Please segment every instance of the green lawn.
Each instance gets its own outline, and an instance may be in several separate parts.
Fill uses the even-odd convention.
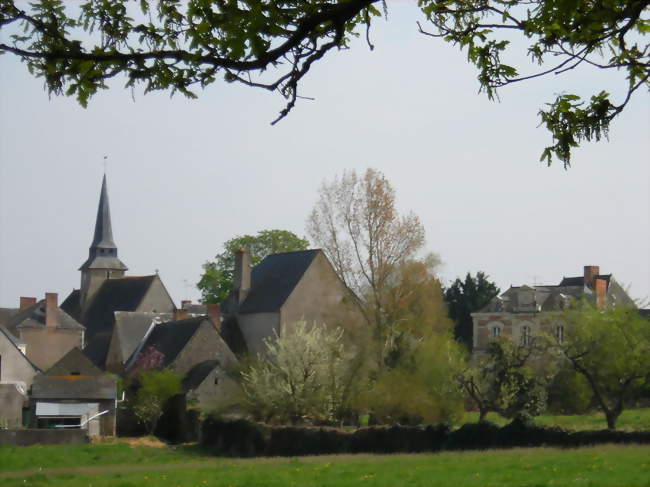
[[[535,418],[535,423],[542,426],[556,426],[571,430],[599,430],[608,428],[603,414],[599,412],[595,412],[590,414],[576,415],[555,415],[545,414]],[[617,422],[617,429],[624,431],[645,431],[650,430],[650,408],[643,409],[624,410]],[[507,424],[510,420],[505,419],[495,413],[489,413],[487,419],[492,422],[501,426]],[[477,422],[478,418],[478,413],[467,412],[463,417],[463,423]]]
[[[156,453],[150,449],[132,448],[132,460],[121,460],[119,465],[86,467],[54,471],[44,470],[38,473],[0,474],[0,486],[5,487],[154,487],[198,486],[248,487],[323,486],[333,487],[354,485],[369,486],[409,486],[498,487],[605,486],[650,487],[650,447],[601,446],[571,450],[549,449],[521,449],[481,452],[404,455],[352,455],[293,458],[237,459],[194,459],[194,463],[179,462],[161,463],[162,458],[170,452]],[[32,454],[48,454],[47,448],[24,448]],[[90,447],[106,454],[104,444]],[[190,452],[171,452],[180,458]],[[99,463],[107,463],[100,457]]]

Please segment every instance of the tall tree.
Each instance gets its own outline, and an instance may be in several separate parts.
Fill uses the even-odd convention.
[[[627,403],[650,382],[650,321],[642,317],[636,308],[628,307],[621,307],[598,309],[587,303],[580,303],[575,307],[563,312],[560,318],[566,325],[563,335],[555,336],[555,343],[563,356],[568,359],[576,371],[585,377],[593,393],[596,403],[605,416],[609,429],[615,429],[617,420]]]
[[[454,332],[456,339],[468,347],[471,351],[473,347],[473,327],[471,313],[476,312],[489,303],[489,301],[499,294],[499,289],[494,282],[488,280],[489,276],[479,271],[474,278],[468,271],[464,281],[457,278],[450,287],[445,290],[445,300],[448,306],[449,316],[455,323]]]
[[[388,305],[394,284],[399,278],[399,267],[413,259],[424,243],[424,230],[417,216],[411,213],[404,216],[399,215],[395,206],[395,193],[389,182],[379,171],[369,169],[360,177],[353,171],[345,172],[343,176],[321,186],[318,200],[308,220],[308,231],[314,242],[325,251],[339,277],[352,292],[352,297],[372,330],[374,341],[377,345],[377,366],[383,367],[389,352],[396,320],[391,319]]]
[[[203,266],[204,271],[197,285],[202,294],[202,303],[220,303],[224,301],[232,290],[234,266],[234,255],[237,250],[243,247],[250,252],[253,266],[257,264],[267,256],[271,254],[302,250],[306,250],[309,246],[309,242],[288,230],[261,230],[255,235],[244,235],[232,238],[223,244],[224,251],[216,256],[214,261],[208,261]]]
[[[9,30],[10,43],[0,43],[0,52],[12,53],[22,59],[31,73],[44,79],[50,93],[75,96],[84,107],[92,95],[107,87],[106,80],[122,73],[130,86],[143,82],[146,91],[169,90],[194,98],[193,86],[204,87],[220,79],[278,92],[288,100],[278,119],[287,115],[298,98],[298,84],[311,68],[330,51],[347,47],[352,36],[364,33],[371,50],[370,27],[375,18],[388,13],[387,0],[249,0],[229,1],[201,0],[177,1],[87,0],[71,6],[60,0],[39,0],[23,6],[12,0],[1,0],[0,5],[0,28]],[[553,136],[553,142],[541,155],[550,164],[553,156],[568,166],[572,150],[581,140],[598,140],[608,133],[610,122],[622,112],[637,89],[650,86],[650,47],[641,40],[650,31],[647,13],[648,0],[613,0],[593,2],[570,0],[485,0],[477,3],[464,0],[417,0],[427,27],[417,22],[421,34],[442,39],[467,51],[468,60],[477,67],[480,87],[493,100],[500,87],[533,78],[570,73],[578,66],[622,73],[625,85],[615,102],[606,91],[597,90],[588,102],[573,94],[560,94],[540,114],[543,123]],[[537,72],[525,73],[501,60],[515,50],[525,53],[541,66]]]

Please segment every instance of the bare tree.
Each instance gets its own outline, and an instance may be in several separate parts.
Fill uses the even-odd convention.
[[[383,366],[391,339],[390,332],[391,326],[386,308],[387,290],[395,280],[400,265],[413,258],[424,245],[424,229],[418,217],[412,213],[400,217],[395,207],[395,191],[382,173],[373,169],[368,169],[360,178],[355,171],[345,172],[342,177],[323,183],[320,189],[320,196],[308,220],[308,230],[313,242],[325,251],[339,276],[352,293],[352,298],[371,327],[378,347],[377,360],[379,367]]]

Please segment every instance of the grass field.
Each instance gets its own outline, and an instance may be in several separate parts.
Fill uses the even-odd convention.
[[[351,455],[292,458],[234,459],[197,457],[195,451],[164,448],[133,447],[118,444],[71,447],[66,453],[80,461],[64,463],[63,468],[0,473],[0,486],[5,487],[162,487],[191,486],[248,487],[323,486],[334,487],[355,485],[384,487],[401,486],[505,487],[602,486],[650,487],[650,447],[601,446],[572,450],[546,449],[521,449],[479,452],[403,455]],[[34,468],[43,457],[59,458],[58,447],[23,447],[20,457],[32,457]],[[98,459],[90,463],[92,453]],[[0,459],[7,451],[0,450]]]
[[[546,414],[535,418],[535,423],[542,426],[556,426],[571,430],[599,430],[606,429],[607,425],[603,414],[599,412],[580,415],[554,415]],[[650,408],[624,410],[617,422],[617,429],[624,431],[646,431],[650,430]],[[487,419],[496,424],[502,426],[510,422],[510,420],[503,418],[495,413],[489,413]],[[478,421],[478,413],[467,412],[463,417],[463,423],[470,423]]]

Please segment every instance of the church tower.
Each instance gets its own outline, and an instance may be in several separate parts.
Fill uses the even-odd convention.
[[[105,280],[123,277],[127,267],[118,259],[116,246],[113,240],[106,180],[105,174],[102,183],[93,240],[89,250],[89,256],[85,263],[80,267],[81,275],[80,300],[81,312],[85,312],[90,301],[93,296]]]

